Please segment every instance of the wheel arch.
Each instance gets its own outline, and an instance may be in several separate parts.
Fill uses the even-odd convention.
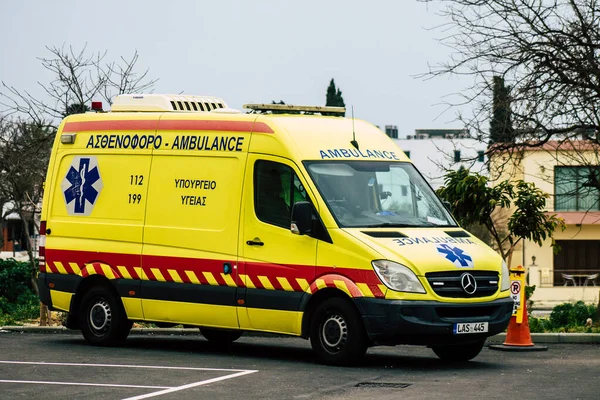
[[[301,337],[307,339],[310,335],[310,325],[315,311],[319,304],[331,298],[340,298],[346,300],[355,310],[360,317],[360,311],[353,300],[347,293],[340,289],[327,287],[317,291],[309,297],[304,308],[301,331]]]
[[[69,313],[69,319],[67,324],[67,328],[74,329],[79,329],[79,314],[82,300],[86,294],[91,288],[101,286],[105,287],[115,295],[123,307],[122,301],[118,292],[113,283],[106,276],[99,274],[95,274],[86,276],[79,284],[71,301]]]

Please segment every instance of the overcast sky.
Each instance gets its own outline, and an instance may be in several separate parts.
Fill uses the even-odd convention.
[[[413,76],[427,70],[428,63],[447,60],[450,51],[436,41],[442,32],[427,30],[444,22],[435,12],[435,8],[413,0],[361,1],[306,0],[302,1],[269,0],[109,1],[18,1],[0,0],[0,35],[3,44],[0,59],[0,79],[9,85],[39,93],[35,82],[48,82],[52,76],[45,72],[37,58],[48,54],[45,46],[71,45],[78,50],[87,44],[88,51],[108,51],[108,58],[130,57],[136,49],[139,53],[138,70],[149,68],[151,77],[159,79],[154,93],[182,93],[222,97],[231,108],[241,108],[243,103],[283,100],[287,103],[323,105],[329,80],[333,78],[342,91],[347,106],[353,105],[356,117],[379,125],[396,124],[402,136],[421,128],[458,128],[454,110],[441,114],[445,106],[437,106],[445,96],[468,86],[468,82],[445,78],[426,81]]]

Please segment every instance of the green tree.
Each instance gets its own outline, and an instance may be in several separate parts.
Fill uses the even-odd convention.
[[[342,93],[339,87],[336,88],[336,86],[333,78],[332,78],[329,85],[327,89],[326,98],[326,106],[345,107],[345,103],[342,96]]]
[[[514,131],[511,118],[510,91],[510,87],[505,86],[504,78],[500,76],[493,76],[493,83],[492,116],[490,123],[489,144],[491,145],[495,143],[513,143],[515,139],[514,136]]]
[[[64,117],[74,114],[84,113],[90,110],[90,109],[86,104],[76,103],[72,103],[67,106],[65,112],[63,113]]]
[[[510,265],[511,257],[516,245],[523,239],[531,240],[540,246],[546,238],[552,238],[554,233],[558,229],[564,230],[565,226],[563,220],[553,215],[546,214],[544,210],[546,200],[549,196],[533,184],[520,180],[515,182],[503,181],[494,186],[488,185],[488,178],[462,168],[456,171],[449,171],[444,178],[445,185],[437,190],[437,194],[443,199],[450,202],[454,215],[462,226],[478,224],[486,228],[492,237],[496,247],[503,258]],[[493,213],[498,210],[513,211],[504,230],[499,218],[494,218]]]

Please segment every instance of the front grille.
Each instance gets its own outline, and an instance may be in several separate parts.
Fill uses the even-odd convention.
[[[498,272],[490,271],[450,271],[426,273],[425,276],[434,292],[441,297],[458,298],[472,298],[483,297],[492,295],[498,290],[499,280],[499,276]],[[461,284],[461,279],[464,273],[470,273],[475,279],[477,286],[476,291],[472,294],[466,293]]]
[[[442,318],[451,319],[470,318],[474,318],[489,317],[494,315],[498,312],[499,306],[468,307],[464,306],[462,307],[437,307],[436,310],[437,314]]]

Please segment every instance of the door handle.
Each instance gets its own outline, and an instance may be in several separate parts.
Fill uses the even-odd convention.
[[[262,246],[265,244],[258,238],[253,238],[255,239],[246,241],[246,244],[252,246]]]

